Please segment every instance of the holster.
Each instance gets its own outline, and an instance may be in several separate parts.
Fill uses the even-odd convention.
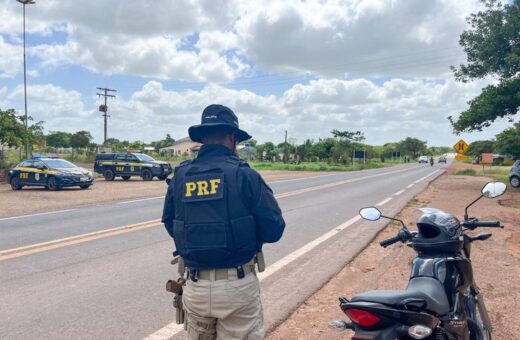
[[[179,257],[177,257],[172,260],[172,265],[178,264],[178,269],[180,276],[177,281],[172,280],[168,280],[166,284],[166,290],[171,293],[175,294],[173,301],[173,306],[176,310],[176,324],[185,324],[185,312],[183,308],[182,296],[183,292],[183,286],[185,285],[186,281],[184,277],[185,271],[184,261]]]
[[[183,294],[177,295],[177,293],[174,297],[173,301],[173,305],[176,310],[176,324],[184,324],[185,322],[185,312],[183,308],[182,295]]]
[[[257,253],[255,257],[255,261],[257,265],[258,269],[258,272],[262,272],[265,271],[265,260],[263,255],[263,251],[262,253],[261,251]]]

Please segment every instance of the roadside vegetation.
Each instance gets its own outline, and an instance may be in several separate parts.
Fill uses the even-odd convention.
[[[505,183],[509,183],[509,176],[510,166],[486,166],[484,167],[466,168],[457,170],[454,174],[460,176],[477,176],[482,177],[482,176],[491,178],[497,181],[500,181]]]
[[[308,139],[299,145],[293,137],[284,142],[276,144],[272,142],[259,143],[253,139],[245,142],[238,146],[239,157],[250,162],[252,167],[259,170],[331,171],[347,171],[386,167],[405,162],[413,162],[421,155],[434,156],[449,152],[451,147],[429,147],[425,141],[409,137],[397,142],[393,142],[382,145],[370,145],[365,143],[364,132],[333,130],[330,137],[317,140]],[[0,156],[0,169],[10,168],[25,158],[24,145],[28,139],[32,154],[53,154],[70,161],[82,164],[92,163],[100,147],[116,152],[144,152],[159,160],[168,161],[174,165],[194,156],[186,154],[175,156],[160,149],[173,145],[176,141],[168,133],[164,139],[145,144],[141,141],[129,141],[109,138],[104,146],[96,145],[90,132],[82,130],[73,133],[61,131],[51,131],[47,134],[43,134],[43,121],[34,125],[38,129],[32,129],[30,139],[25,133],[23,122],[20,117],[13,109],[0,112],[11,119],[10,125],[17,127],[8,134],[0,135],[0,145],[4,149]]]

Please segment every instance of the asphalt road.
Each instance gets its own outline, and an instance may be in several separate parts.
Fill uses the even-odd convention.
[[[165,280],[175,277],[175,269],[169,264],[174,244],[158,221],[161,215],[163,202],[161,197],[81,208],[62,212],[0,219],[0,339],[50,338],[55,339],[154,339],[165,339],[178,334],[180,327],[173,324],[174,311],[171,305],[172,296],[164,291]],[[287,223],[287,228],[281,241],[264,247],[268,269],[261,275],[266,327],[271,328],[280,322],[303,301],[339,270],[368,243],[384,224],[363,222],[355,217],[361,207],[379,204],[382,211],[389,215],[397,213],[415,193],[422,191],[429,181],[442,173],[443,166],[433,165],[406,164],[390,168],[369,170],[349,173],[336,173],[315,177],[281,181],[269,183],[277,196]]]

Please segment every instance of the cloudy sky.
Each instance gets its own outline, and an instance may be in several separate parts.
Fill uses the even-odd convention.
[[[240,124],[258,140],[282,142],[285,130],[300,143],[307,138],[329,137],[332,129],[364,131],[369,143],[380,144],[413,136],[428,141],[430,145],[452,145],[461,137],[453,135],[446,116],[456,115],[467,107],[467,101],[477,95],[492,79],[463,84],[455,81],[448,66],[463,63],[466,57],[458,45],[459,34],[466,28],[465,16],[481,8],[478,0],[378,0],[284,1],[246,0],[241,1],[189,0],[154,1],[150,0],[96,0],[82,1],[36,0],[36,4],[27,6],[28,107],[30,116],[45,121],[46,131],[60,130],[72,132],[83,129],[91,131],[97,143],[103,140],[103,119],[97,109],[101,101],[96,95],[96,86],[117,89],[117,99],[109,101],[109,138],[151,141],[161,139],[168,133],[177,139],[187,136],[187,127],[198,122],[203,108],[212,102],[230,106],[239,116]],[[15,108],[23,114],[22,5],[14,0],[0,0],[0,108]],[[511,123],[498,122],[484,132],[461,135],[469,141],[492,137]]]

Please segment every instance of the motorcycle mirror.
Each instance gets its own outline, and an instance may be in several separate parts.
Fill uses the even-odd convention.
[[[375,221],[380,219],[382,215],[380,211],[377,208],[373,207],[368,207],[366,208],[362,208],[359,212],[359,214],[363,219],[371,221]]]
[[[505,183],[499,182],[489,182],[483,187],[482,191],[482,195],[487,198],[495,198],[504,194],[506,190],[507,187]]]

